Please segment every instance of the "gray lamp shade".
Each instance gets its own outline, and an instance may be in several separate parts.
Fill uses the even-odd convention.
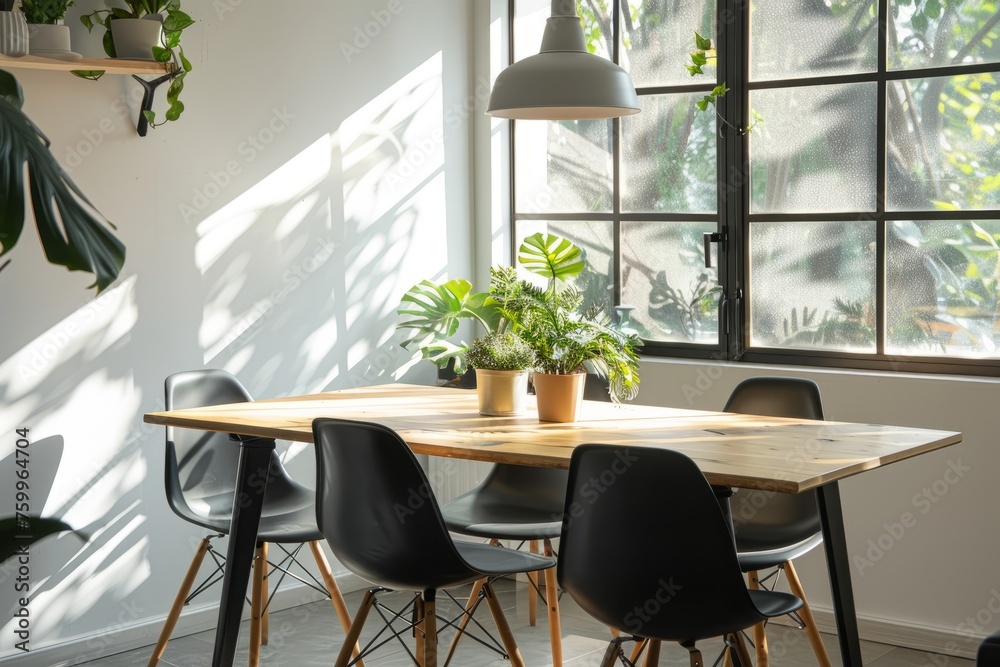
[[[586,50],[581,21],[576,14],[574,0],[552,0],[552,17],[547,20],[540,53],[513,64],[500,73],[493,88],[486,113],[491,116],[519,119],[565,120],[610,118],[639,113],[640,109],[635,89],[627,73],[619,66]]]

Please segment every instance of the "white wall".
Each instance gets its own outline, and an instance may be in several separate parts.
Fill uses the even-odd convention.
[[[393,381],[412,357],[397,347],[394,310],[402,293],[419,279],[472,274],[471,186],[471,4],[452,0],[386,0],[267,3],[221,0],[184,6],[199,22],[184,39],[195,69],[186,81],[184,118],[139,139],[132,125],[138,86],[127,77],[108,76],[96,83],[53,72],[15,71],[26,92],[26,111],[52,140],[52,150],[91,199],[116,225],[129,253],[121,280],[96,301],[83,274],[70,274],[43,261],[34,230],[26,231],[0,281],[0,516],[13,513],[14,428],[31,428],[31,511],[61,516],[92,537],[86,545],[66,535],[31,549],[31,647],[35,665],[82,659],[126,647],[130,629],[140,628],[149,641],[171,602],[200,532],[169,513],[162,488],[162,430],[141,425],[141,413],[162,407],[162,379],[171,372],[206,366],[230,369],[259,397]],[[99,5],[91,0],[70,11],[76,49],[98,56],[98,40],[76,27],[77,15]],[[7,615],[0,622],[0,659],[20,656]],[[14,608],[12,570],[0,571],[0,610]],[[289,454],[294,469],[310,482],[309,451],[297,446]],[[431,381],[422,365],[404,376],[411,381]],[[62,653],[39,650],[77,640]]]
[[[849,478],[840,484],[855,592],[863,636],[921,648],[973,653],[981,636],[1000,629],[1000,522],[996,506],[996,474],[1000,467],[1000,450],[996,443],[996,409],[1000,402],[1000,380],[822,370],[740,364],[705,363],[646,359],[643,364],[639,403],[720,410],[734,387],[745,378],[762,374],[812,378],[821,388],[826,419],[963,431],[961,444]],[[796,562],[808,597],[815,608],[830,610],[831,598],[822,548]],[[910,513],[906,528],[900,518]]]

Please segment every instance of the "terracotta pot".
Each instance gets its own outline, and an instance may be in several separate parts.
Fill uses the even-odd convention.
[[[480,414],[490,416],[507,416],[521,414],[525,411],[526,407],[528,376],[528,371],[494,370],[476,369],[476,380],[478,393]]]
[[[575,422],[582,406],[586,377],[586,373],[578,373],[566,375],[535,373],[533,379],[537,400],[538,417],[540,421],[559,422]]]

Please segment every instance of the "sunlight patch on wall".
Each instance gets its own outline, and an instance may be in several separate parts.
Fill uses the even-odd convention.
[[[135,297],[136,276],[130,276],[95,299],[88,302],[0,364],[0,383],[7,388],[3,398],[3,425],[22,422],[44,398],[33,394],[45,383],[81,368],[98,357],[129,334],[137,321],[138,312]]]
[[[240,236],[253,225],[264,211],[297,200],[327,179],[330,174],[331,162],[331,138],[328,133],[318,140],[228,204],[197,225],[198,239],[195,250],[197,267],[204,273],[221,258]],[[280,239],[288,235],[306,216],[288,217],[282,222]]]

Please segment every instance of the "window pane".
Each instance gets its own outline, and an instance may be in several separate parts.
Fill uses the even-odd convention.
[[[516,148],[515,157],[516,209],[518,213],[580,212],[610,212],[612,205],[612,155],[610,131],[611,120],[591,120],[587,121],[515,121]]]
[[[623,44],[621,59],[622,66],[629,71],[634,84],[639,87],[684,84],[714,83],[717,77],[714,61],[703,67],[704,74],[692,77],[684,67],[691,64],[690,54],[695,51],[694,31],[711,39],[714,46],[715,0],[687,0],[680,2],[665,0],[629,0],[621,19]]]
[[[622,248],[624,265],[623,274],[622,301],[632,307],[630,319],[634,327],[645,340],[718,344],[718,308],[719,294],[717,270],[704,268],[702,233],[716,230],[715,223],[624,222]]]
[[[751,271],[750,275],[751,325],[751,345],[874,352],[876,343],[875,276],[875,225],[871,223],[757,223],[751,224]]]
[[[909,355],[943,355],[973,357],[1000,357],[1000,286],[1000,221],[903,221],[891,223],[887,235],[887,353]]]
[[[751,5],[751,80],[761,80],[818,76],[867,72],[874,72],[877,66],[877,44],[878,30],[876,4],[873,0],[844,0],[821,2],[805,0],[766,0]]]
[[[694,106],[700,95],[640,96],[642,113],[622,119],[623,153],[622,167],[623,189],[623,209],[627,211],[682,212],[714,212],[717,208],[715,115],[711,111],[701,112]]]
[[[992,62],[1000,61],[999,34],[996,23],[997,5],[994,0],[892,0],[890,22],[888,32],[888,64],[890,69],[906,69],[952,65],[961,63]]]
[[[890,210],[931,210],[986,209],[1000,207],[1000,145],[997,135],[1000,130],[1000,93],[995,74],[986,73],[888,82],[887,97],[889,148],[887,158],[887,205]]]
[[[758,119],[751,134],[752,212],[804,212],[874,211],[876,202],[876,83],[853,84],[755,91],[750,100]]]
[[[600,305],[608,315],[614,317],[614,266],[611,260],[614,234],[612,222],[545,221],[521,220],[516,223],[516,244],[518,249],[526,237],[536,233],[546,233],[558,235],[568,239],[580,247],[584,253],[586,265],[584,271],[575,278],[573,283],[584,296],[584,309],[593,304]],[[523,277],[542,286],[546,283],[539,277],[522,270]]]

